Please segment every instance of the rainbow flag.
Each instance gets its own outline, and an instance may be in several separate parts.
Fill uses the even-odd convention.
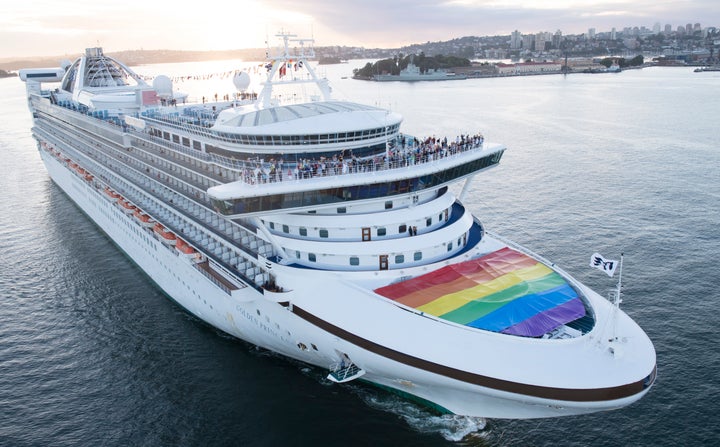
[[[543,264],[522,253],[509,248],[504,248],[479,258],[448,266],[427,274],[398,283],[376,289],[376,293],[429,314],[457,323],[476,328],[516,335],[538,337],[560,326],[585,315],[585,308],[576,291],[558,274]]]

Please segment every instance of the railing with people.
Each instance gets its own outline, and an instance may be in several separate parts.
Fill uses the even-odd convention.
[[[481,134],[471,136],[460,136],[453,142],[431,138],[420,140],[402,135],[398,137],[399,143],[395,140],[386,153],[363,157],[355,157],[350,150],[344,150],[332,157],[306,158],[288,162],[283,159],[258,160],[254,161],[249,160],[243,161],[241,180],[247,184],[253,185],[289,181],[293,181],[350,174],[360,174],[404,168],[440,160],[483,147],[484,139]]]

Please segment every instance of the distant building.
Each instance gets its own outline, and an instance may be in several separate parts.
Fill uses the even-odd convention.
[[[672,32],[672,25],[670,24],[666,24],[664,29],[664,33],[667,35],[670,35]]]
[[[534,48],[534,35],[523,35],[522,38],[522,45],[523,49],[528,50],[533,50]]]
[[[509,64],[501,63],[496,64],[497,73],[501,75],[539,74],[546,73],[556,73],[561,71],[561,62],[526,62],[524,63]]]
[[[588,33],[588,39],[593,40],[595,39],[596,33],[596,29],[594,28],[589,28]]]
[[[510,42],[510,48],[513,49],[520,49],[522,46],[523,41],[523,37],[521,33],[517,30],[516,30],[511,33]]]
[[[535,35],[535,51],[541,52],[545,51],[549,44],[551,40],[551,34],[544,32],[540,32]]]

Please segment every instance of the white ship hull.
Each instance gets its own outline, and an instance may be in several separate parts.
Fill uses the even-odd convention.
[[[422,141],[399,133],[402,116],[376,107],[330,100],[328,84],[314,76],[286,81],[289,35],[284,34],[285,51],[270,65],[266,86],[253,104],[222,103],[160,107],[154,90],[124,65],[104,56],[101,48],[91,48],[67,70],[59,90],[42,90],[39,82],[26,80],[38,149],[52,179],[142,271],[178,305],[215,328],[265,349],[328,370],[328,380],[341,383],[359,379],[411,398],[442,412],[493,418],[536,418],[573,415],[624,407],[645,395],[655,380],[655,351],[649,338],[627,315],[549,261],[488,232],[448,187],[465,181],[461,199],[474,176],[497,165],[505,149],[503,145],[486,143],[480,134]],[[316,83],[321,93],[302,104],[278,105],[271,92],[273,84]],[[92,102],[135,97],[134,104],[101,111]],[[297,68],[308,65],[301,56]]]
[[[320,271],[317,280],[325,283],[321,303],[315,289],[317,282],[308,279],[306,270],[295,280],[307,286],[284,294],[262,294],[251,287],[246,287],[235,297],[230,297],[203,275],[187,260],[155,238],[129,215],[103,197],[101,191],[73,173],[61,161],[41,149],[42,158],[54,182],[112,239],[114,243],[174,301],[199,319],[235,337],[294,359],[327,369],[336,361],[337,351],[346,353],[367,371],[363,379],[444,412],[495,418],[538,418],[581,414],[623,407],[641,398],[650,389],[623,399],[598,402],[577,402],[528,396],[476,385],[415,367],[366,349],[326,331],[298,316],[301,306],[315,306],[323,309],[328,315],[320,315],[351,333],[364,335],[371,344],[374,333],[380,339],[393,336],[368,329],[365,322],[372,321],[373,305],[387,311],[388,304],[375,300],[365,301],[359,292],[355,306],[350,306],[351,299],[339,304],[334,293],[343,294],[352,293],[340,278],[329,278]],[[495,347],[497,334],[487,334],[486,346],[472,339],[474,334],[469,334],[468,342],[474,343],[473,352],[481,359],[480,364],[490,362],[497,356],[524,357],[534,350],[532,346],[517,347],[517,353],[505,353],[507,346]],[[433,325],[418,329],[410,325],[397,331],[413,331],[421,340],[424,334],[434,350],[452,350],[431,334]],[[575,340],[579,357],[590,348],[587,340]],[[526,370],[520,380],[531,382],[537,379],[537,370]],[[318,349],[298,349],[298,343],[306,343],[310,340]],[[275,300],[291,300],[295,305],[288,308],[278,305]],[[407,357],[421,359],[423,352],[418,353]],[[601,306],[605,299],[596,297]],[[325,286],[335,286],[337,293]]]

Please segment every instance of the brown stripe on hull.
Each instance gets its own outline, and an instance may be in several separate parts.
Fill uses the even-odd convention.
[[[640,392],[645,388],[643,380],[632,383],[614,387],[585,389],[576,389],[548,387],[519,383],[485,376],[457,369],[425,360],[391,349],[358,336],[334,325],[294,305],[292,305],[292,312],[312,324],[334,335],[373,353],[416,368],[468,383],[502,391],[540,398],[576,402],[595,402],[616,400],[632,396]]]

